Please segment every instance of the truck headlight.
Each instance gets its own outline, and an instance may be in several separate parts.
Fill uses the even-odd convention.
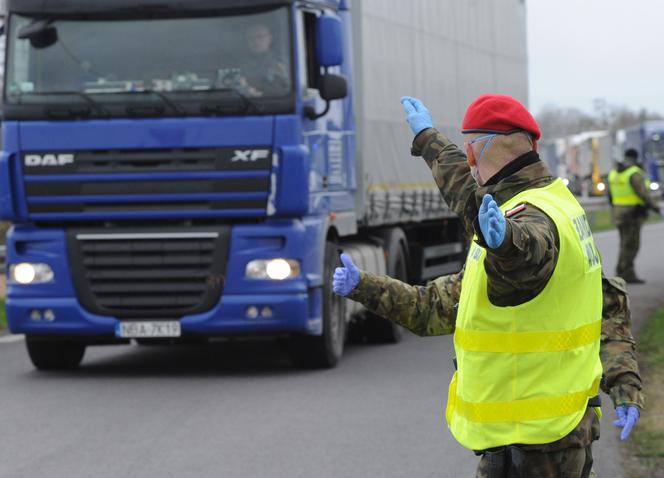
[[[650,184],[650,188],[652,191],[656,191],[659,190],[660,186],[661,185],[657,182],[653,182]]]
[[[283,280],[297,277],[300,273],[300,265],[299,261],[290,259],[277,258],[268,260],[254,260],[248,263],[246,267],[245,274],[246,278],[255,279]]]
[[[600,181],[597,185],[597,190],[601,192],[605,191],[606,187],[605,183],[601,182]]]
[[[52,269],[48,264],[40,263],[19,263],[10,266],[10,280],[17,283],[26,285],[32,284],[52,282],[54,278],[54,274]]]

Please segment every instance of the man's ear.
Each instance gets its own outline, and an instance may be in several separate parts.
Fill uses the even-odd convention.
[[[468,164],[472,167],[476,165],[476,160],[472,146],[473,145],[467,144],[466,147],[466,152]]]

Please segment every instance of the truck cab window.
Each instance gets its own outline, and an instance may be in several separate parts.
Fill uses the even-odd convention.
[[[298,20],[298,35],[300,67],[299,72],[302,86],[305,90],[310,89],[316,89],[320,72],[320,68],[316,61],[316,13],[308,11],[301,11]]]

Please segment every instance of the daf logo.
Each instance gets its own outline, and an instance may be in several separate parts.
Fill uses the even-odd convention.
[[[230,160],[233,162],[254,162],[260,159],[267,159],[269,156],[269,150],[261,149],[257,150],[235,150],[233,158]]]
[[[35,154],[26,154],[24,157],[24,163],[26,167],[55,166],[64,166],[74,163],[74,154],[45,154],[41,155]]]

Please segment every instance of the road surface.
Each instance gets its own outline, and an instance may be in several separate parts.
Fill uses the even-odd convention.
[[[319,477],[473,477],[477,458],[454,442],[443,422],[443,413],[447,384],[453,372],[451,337],[421,339],[410,335],[400,344],[392,346],[351,345],[338,369],[326,371],[301,371],[292,368],[282,345],[273,341],[218,343],[205,347],[90,347],[80,370],[68,373],[41,373],[32,369],[22,341],[0,336],[0,478],[47,476],[51,478],[184,477]],[[654,224],[644,229],[644,246],[638,258],[638,271],[649,283],[631,290],[636,325],[663,300],[664,272],[663,264],[664,224]],[[618,464],[616,433],[609,423],[615,412],[605,405],[605,421],[600,443],[595,447],[596,467],[600,477],[623,477]],[[614,270],[618,233],[610,232],[596,235],[607,273]]]

